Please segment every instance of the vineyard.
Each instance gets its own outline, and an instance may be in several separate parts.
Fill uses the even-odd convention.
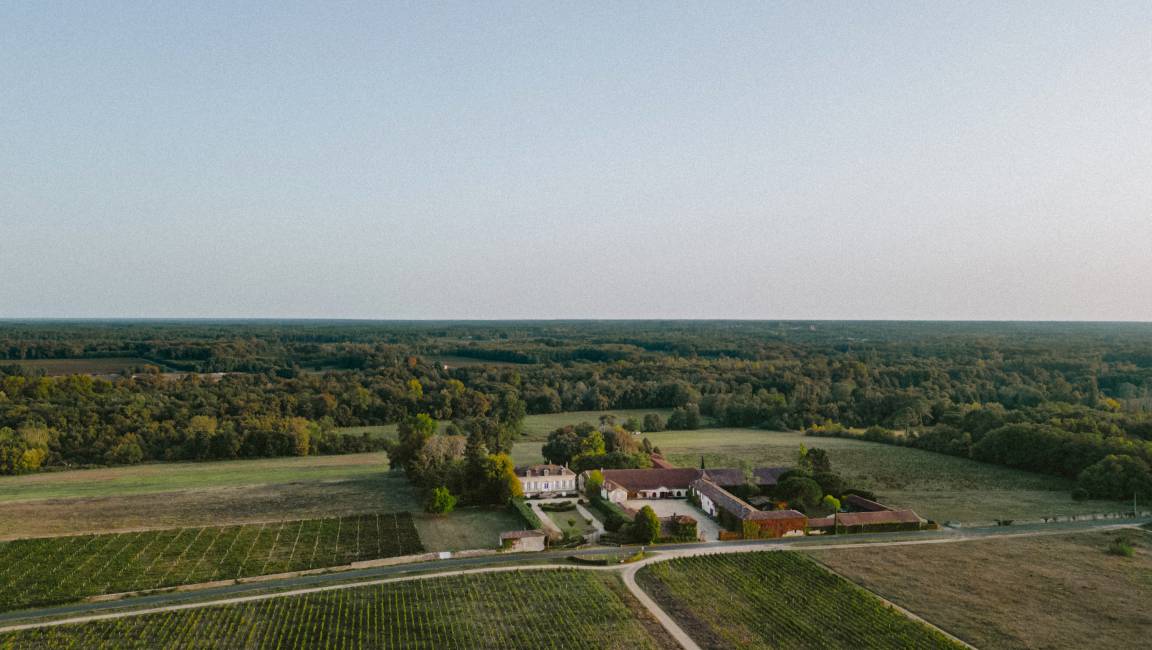
[[[288,597],[125,618],[109,621],[38,629],[0,636],[0,649],[192,648],[203,647],[252,648],[427,648],[431,649],[500,648],[586,648],[592,650],[658,648],[667,646],[650,635],[614,586],[618,577],[585,571],[561,570],[477,574],[342,589]]]
[[[354,561],[420,553],[423,549],[409,513],[384,513],[332,518],[217,527],[196,527],[122,533],[19,540],[0,544],[0,611],[67,602],[93,595],[134,591],[347,564]]]
[[[640,585],[703,646],[711,648],[959,648],[948,638],[886,606],[880,599],[827,571],[803,555],[785,552],[755,553],[690,557],[652,564],[637,573]]]

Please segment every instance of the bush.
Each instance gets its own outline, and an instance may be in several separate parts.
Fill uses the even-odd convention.
[[[623,508],[616,504],[606,500],[597,498],[591,501],[592,506],[609,518],[615,515],[627,522],[631,522],[632,518]]]
[[[630,528],[630,536],[633,541],[640,544],[651,544],[659,537],[661,528],[659,518],[650,506],[644,506],[637,515],[635,520]]]
[[[577,508],[574,503],[565,501],[567,502],[545,503],[540,504],[540,509],[549,512],[564,512],[573,511]]]
[[[615,513],[613,513],[607,516],[604,526],[607,531],[615,533],[620,531],[623,527],[629,523],[627,519]]]
[[[1132,557],[1134,554],[1134,548],[1123,537],[1117,537],[1112,540],[1107,549],[1107,554],[1125,557]]]
[[[530,529],[544,529],[544,526],[537,515],[527,503],[523,497],[517,497],[509,500],[510,505],[523,519]]]
[[[457,502],[457,498],[451,494],[447,487],[437,487],[432,490],[425,503],[424,508],[426,512],[436,514],[446,514],[451,512],[454,508]]]
[[[1072,490],[1071,494],[1071,498],[1076,501],[1080,501],[1087,500],[1090,496],[1087,490],[1081,487],[1077,487]]]

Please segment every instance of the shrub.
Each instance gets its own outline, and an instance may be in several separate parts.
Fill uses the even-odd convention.
[[[447,487],[437,487],[432,490],[427,499],[424,507],[426,512],[436,514],[446,514],[452,512],[457,502],[457,498],[453,496]]]
[[[601,498],[601,490],[604,483],[604,476],[599,469],[590,471],[585,483],[584,493],[590,500],[595,500]]]
[[[540,504],[540,509],[549,512],[566,512],[575,510],[576,508],[574,503],[565,501],[567,502],[545,503]]]
[[[637,515],[635,520],[630,528],[630,537],[634,542],[642,544],[651,544],[659,537],[660,531],[660,522],[658,517],[654,511],[650,506],[644,506]]]
[[[1072,490],[1071,494],[1071,498],[1076,501],[1082,501],[1088,499],[1090,496],[1088,492],[1085,488],[1081,487],[1077,487]]]
[[[527,503],[523,497],[518,497],[508,500],[511,506],[524,520],[530,529],[544,529],[543,525],[538,516]]]
[[[1125,557],[1132,557],[1134,554],[1134,548],[1123,537],[1116,537],[1110,543],[1107,549],[1107,554]]]

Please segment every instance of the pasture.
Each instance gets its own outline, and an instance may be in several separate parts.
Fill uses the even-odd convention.
[[[136,357],[107,357],[103,358],[75,358],[53,359],[15,360],[10,361],[0,360],[0,365],[14,364],[28,369],[41,370],[48,376],[59,376],[77,374],[108,375],[141,369],[145,366],[153,366],[163,368],[162,364]]]
[[[355,561],[419,553],[424,550],[409,513],[380,513],[358,516],[235,526],[199,527],[20,540],[0,544],[0,611],[67,602],[98,594],[127,592],[348,564]]]
[[[174,462],[41,473],[19,476],[0,476],[0,502],[56,498],[109,497],[194,489],[230,487],[241,485],[303,481],[345,480],[375,476],[387,469],[387,455],[379,452],[329,456],[313,456],[207,462]]]
[[[633,650],[675,648],[675,643],[644,613],[615,576],[586,571],[557,570],[478,574],[400,582],[281,597],[228,606],[218,606],[25,631],[0,636],[0,647],[8,650],[80,648],[91,649],[213,647],[274,648],[403,648],[408,649],[569,648],[595,650]]]
[[[1002,539],[926,546],[898,546],[811,552],[814,557],[837,572],[938,625],[975,646],[988,649],[1078,647],[1137,648],[1152,635],[1152,613],[1146,605],[1152,601],[1152,534],[1144,530],[1125,530],[1058,536]],[[1133,558],[1112,555],[1105,552],[1110,542],[1120,535],[1135,548]]]
[[[652,409],[619,409],[604,411],[579,411],[548,414],[527,415],[523,420],[523,435],[515,441],[517,445],[527,442],[544,442],[551,431],[566,425],[574,425],[583,422],[598,424],[601,415],[614,415],[620,425],[631,416],[641,420],[646,413],[657,413],[666,420],[672,410],[668,409],[654,408]],[[358,435],[366,432],[373,437],[394,439],[397,433],[397,425],[393,423],[384,425],[341,427],[336,431]],[[448,423],[440,422],[440,430],[444,431]],[[513,453],[517,451],[514,446]]]
[[[847,581],[831,573],[803,555],[787,552],[753,553],[688,557],[651,564],[637,572],[640,586],[704,648],[957,648],[961,646],[929,627],[911,619]]]

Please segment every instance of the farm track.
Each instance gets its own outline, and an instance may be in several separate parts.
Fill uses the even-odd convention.
[[[627,588],[684,648],[697,648],[696,644],[634,581],[635,572],[648,564],[681,557],[777,550],[830,550],[880,546],[898,546],[961,543],[972,541],[1086,533],[1139,526],[1143,521],[1123,523],[1083,523],[1076,525],[1050,525],[1019,531],[1008,528],[978,529],[940,534],[925,538],[923,533],[896,533],[869,536],[873,541],[831,543],[812,543],[811,538],[800,540],[778,540],[742,543],[709,543],[689,545],[661,550],[659,555],[625,566],[590,567],[586,566],[528,564],[542,559],[555,559],[572,553],[549,553],[500,558],[505,562],[523,562],[523,565],[463,569],[458,567],[492,562],[492,558],[470,558],[298,577],[257,585],[245,584],[174,594],[162,594],[109,603],[84,603],[68,606],[0,614],[0,623],[12,623],[0,628],[1,633],[44,627],[116,619],[149,614],[234,604],[398,582],[471,574],[527,570],[547,570],[570,569],[608,571],[622,571]],[[455,569],[404,576],[399,574],[450,567]],[[268,589],[294,586],[298,588],[268,593]],[[579,555],[598,555],[605,550],[574,553]],[[52,616],[65,616],[54,620],[42,620]],[[232,595],[245,592],[260,591],[247,595]],[[125,612],[124,607],[138,607]]]

